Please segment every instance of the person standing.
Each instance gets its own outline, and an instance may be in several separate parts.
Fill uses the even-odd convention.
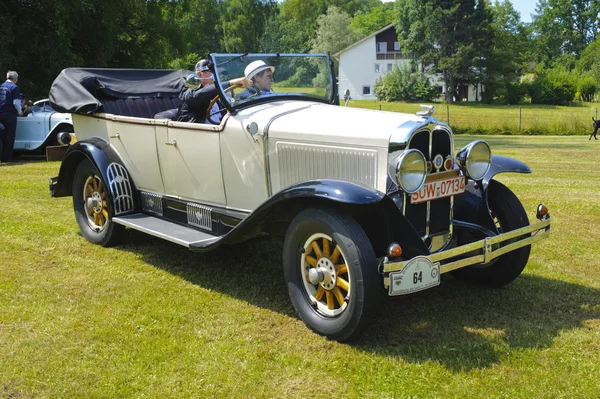
[[[18,75],[16,71],[7,71],[7,79],[4,83],[0,85],[0,122],[5,128],[0,133],[0,142],[1,146],[0,157],[0,162],[12,162],[13,149],[15,140],[17,117],[22,115],[21,102],[21,96],[19,88],[16,84],[18,80]]]

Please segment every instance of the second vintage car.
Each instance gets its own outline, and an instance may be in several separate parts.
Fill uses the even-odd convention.
[[[31,113],[24,117],[18,117],[17,126],[15,136],[14,150],[23,152],[34,151],[43,151],[46,146],[51,146],[61,144],[60,133],[74,133],[73,125],[70,113],[59,113],[54,110],[50,104],[48,99],[44,99],[35,102],[31,109]]]
[[[65,69],[54,82],[49,96],[55,109],[72,114],[79,141],[68,149],[57,177],[51,178],[50,189],[53,196],[72,196],[75,216],[82,235],[93,243],[105,246],[116,244],[124,228],[139,230],[200,252],[212,250],[224,244],[233,245],[264,233],[284,237],[282,260],[285,282],[297,314],[311,330],[340,342],[359,337],[377,311],[382,285],[392,296],[412,293],[440,285],[440,275],[447,272],[491,287],[502,287],[518,277],[528,262],[531,244],[550,235],[550,221],[547,208],[541,204],[534,211],[537,221],[532,224],[515,193],[493,178],[503,172],[530,173],[530,169],[519,160],[493,155],[487,142],[477,140],[456,151],[451,127],[434,119],[432,106],[414,115],[340,107],[333,64],[328,55],[236,54],[214,54],[209,58],[219,94],[214,100],[224,117],[217,123],[209,112],[206,123],[184,123],[161,118],[165,111],[178,108],[180,91],[185,89],[187,71],[80,69]],[[223,77],[258,76],[251,90],[226,85]]]

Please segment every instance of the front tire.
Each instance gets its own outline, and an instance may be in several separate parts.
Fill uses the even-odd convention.
[[[346,341],[357,338],[368,324],[378,309],[380,277],[377,271],[377,264],[374,252],[370,242],[363,229],[353,218],[331,210],[307,209],[298,214],[289,226],[285,239],[283,252],[284,272],[290,297],[298,315],[310,329],[333,340]]]
[[[488,265],[472,266],[457,270],[453,272],[456,277],[472,281],[489,287],[498,288],[507,285],[519,276],[527,264],[530,253],[530,244],[505,254],[501,256]],[[505,233],[523,227],[529,226],[528,217],[520,201],[511,190],[493,179],[488,186],[488,203],[495,224],[500,233]]]
[[[97,169],[89,160],[86,159],[78,165],[74,176],[72,193],[75,216],[81,232],[84,237],[92,243],[107,247],[114,245],[118,242],[124,230],[124,226],[115,224],[112,220],[113,212],[112,204],[109,199],[108,189],[101,175]]]

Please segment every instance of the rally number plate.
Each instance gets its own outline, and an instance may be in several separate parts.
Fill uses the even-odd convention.
[[[459,194],[465,191],[465,176],[459,176],[451,178],[426,182],[421,190],[412,194],[411,197],[411,203],[415,204]]]
[[[436,286],[440,284],[440,263],[432,263],[427,257],[419,256],[412,259],[398,272],[391,272],[389,276],[389,295],[404,295],[424,290]]]

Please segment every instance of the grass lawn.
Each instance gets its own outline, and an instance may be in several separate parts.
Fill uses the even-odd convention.
[[[600,104],[595,103],[576,106],[533,105],[529,104],[520,105],[490,105],[479,103],[457,103],[452,105],[434,104],[435,108],[434,116],[439,120],[450,124],[456,133],[507,135],[515,134],[528,135],[590,135],[593,130],[593,124],[592,117],[598,119]],[[411,103],[393,102],[389,103],[372,100],[351,100],[347,106],[387,111],[415,113],[421,109],[419,104]]]
[[[492,290],[464,283],[444,274],[441,286],[406,297],[385,298],[380,313],[362,339],[349,345],[332,342],[311,332],[298,320],[288,297],[281,265],[282,242],[266,238],[202,255],[134,231],[128,231],[124,245],[108,249],[92,245],[79,234],[70,198],[50,199],[47,178],[58,174],[59,162],[25,161],[0,167],[0,398],[212,398],[598,398],[600,394],[600,248],[600,142],[577,136],[487,136],[494,152],[520,159],[532,167],[532,175],[505,174],[498,177],[519,195],[532,219],[535,206],[544,201],[552,215],[552,237],[535,245],[524,274],[504,289]],[[457,149],[478,136],[457,136]]]

